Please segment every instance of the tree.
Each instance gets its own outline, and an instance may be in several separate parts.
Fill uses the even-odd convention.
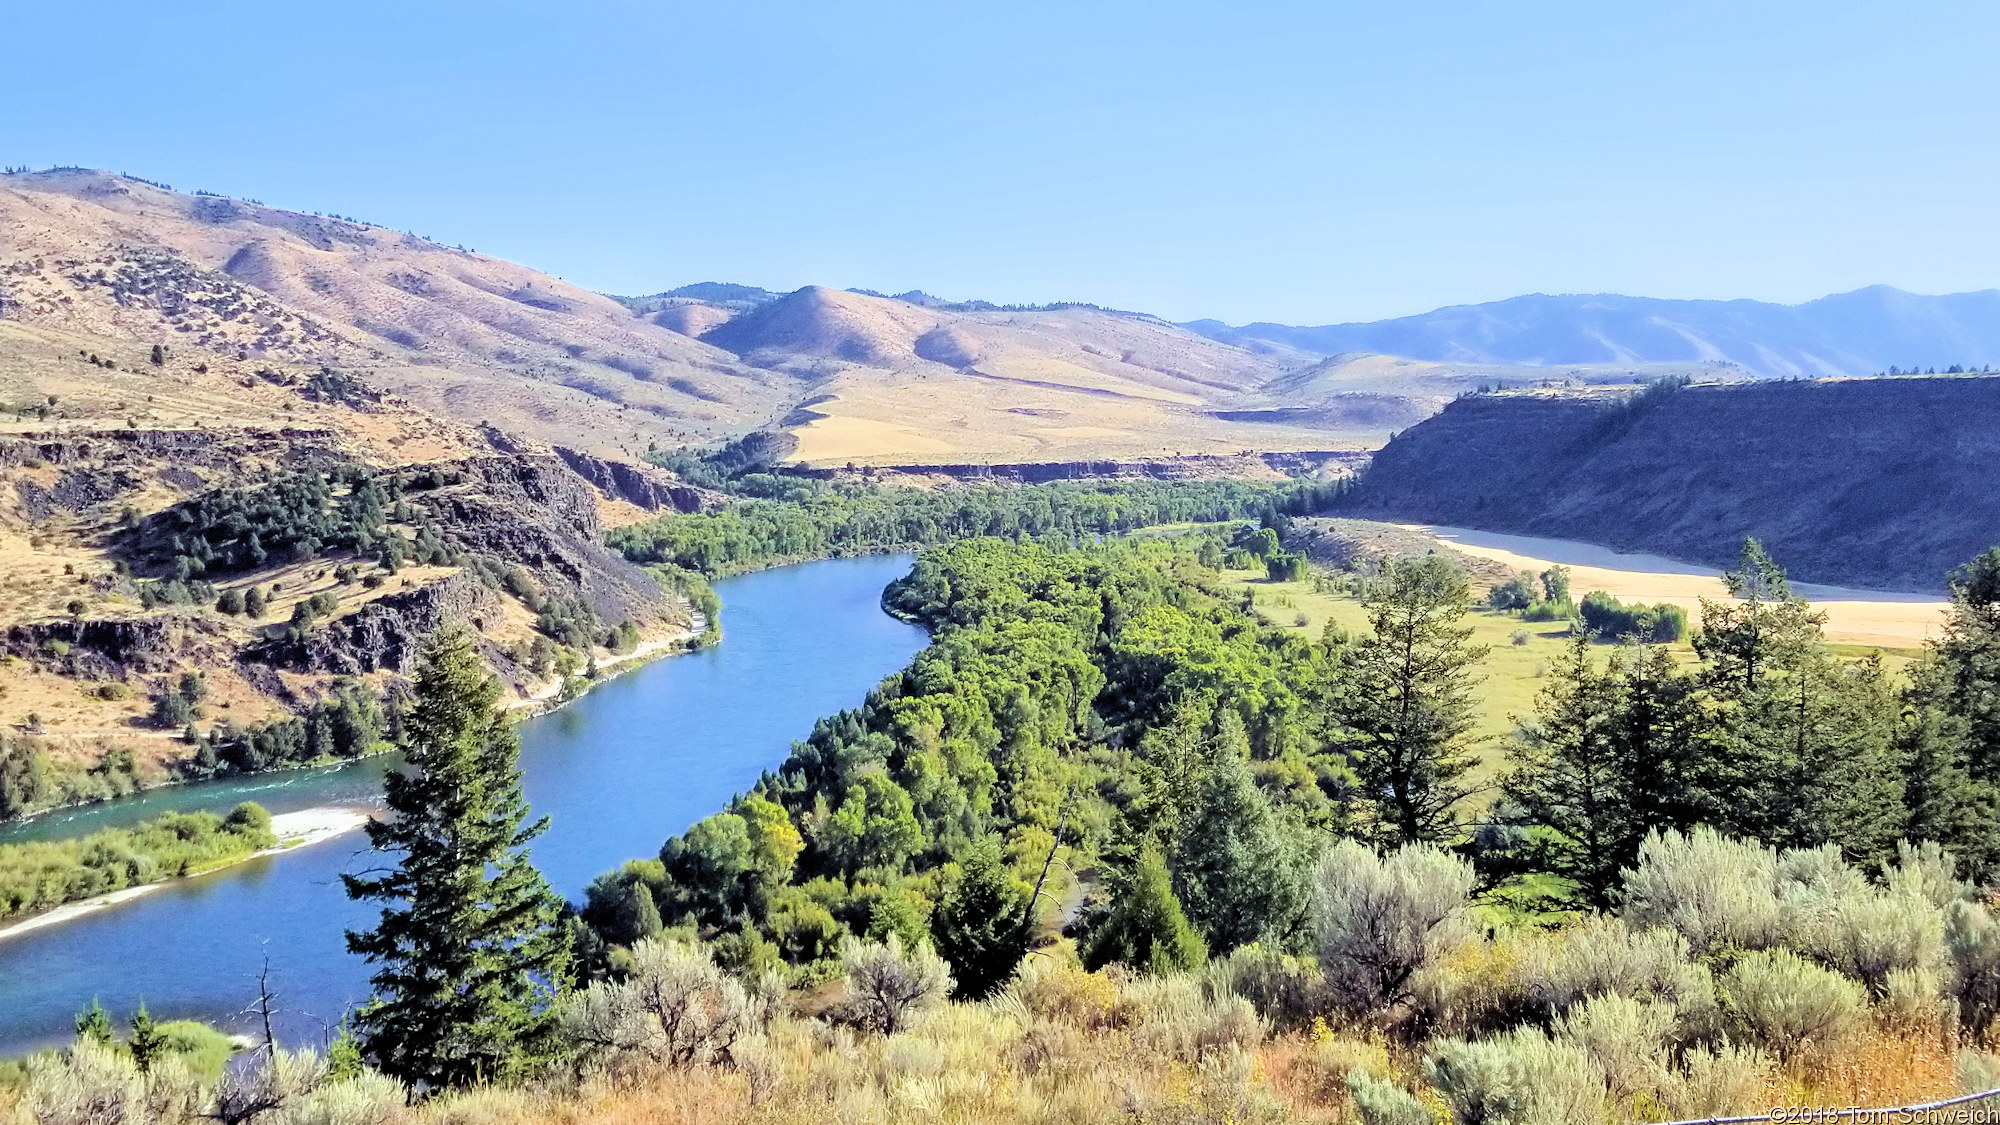
[[[1027,951],[1029,936],[1027,890],[1004,865],[998,839],[989,835],[973,843],[962,858],[957,876],[951,879],[932,916],[931,927],[936,950],[950,963],[956,983],[954,996],[961,999],[983,999],[1008,979]]]
[[[1554,832],[1542,850],[1543,867],[1574,881],[1584,902],[1597,909],[1607,909],[1621,880],[1633,811],[1614,736],[1616,688],[1611,676],[1594,665],[1589,634],[1577,630],[1549,669],[1532,718],[1522,724],[1508,751],[1514,766],[1503,784],[1505,794],[1525,811],[1531,821]]]
[[[1366,595],[1372,635],[1343,649],[1328,694],[1334,744],[1346,755],[1373,814],[1372,835],[1386,844],[1445,840],[1458,833],[1457,805],[1474,791],[1462,780],[1472,765],[1473,689],[1478,681],[1472,672],[1487,650],[1469,643],[1471,627],[1459,624],[1472,602],[1465,573],[1443,556],[1398,559]]]
[[[1709,679],[1723,688],[1747,693],[1755,690],[1763,673],[1775,662],[1817,643],[1825,615],[1812,613],[1809,606],[1792,591],[1784,572],[1755,538],[1745,538],[1736,568],[1724,573],[1725,584],[1736,603],[1701,600],[1701,627],[1691,642],[1709,670]]]
[[[1912,669],[1901,736],[1910,836],[1944,843],[1978,876],[1986,876],[2000,859],[2000,548],[1991,548],[1950,576],[1952,606],[1942,635],[1930,643],[1928,656]]]
[[[1570,580],[1570,571],[1568,567],[1556,565],[1542,572],[1539,577],[1543,593],[1543,600],[1557,606],[1566,605],[1571,601]]]
[[[98,1000],[94,998],[90,1008],[75,1017],[74,1024],[76,1032],[79,1038],[91,1040],[101,1044],[108,1045],[115,1041],[115,1031],[109,1015]]]
[[[143,1002],[129,1020],[130,1031],[129,1048],[134,1063],[141,1073],[150,1073],[153,1062],[160,1058],[167,1047],[165,1038]]]
[[[252,619],[261,619],[266,611],[268,602],[266,594],[260,587],[253,585],[246,590],[243,595],[243,612]]]
[[[1199,797],[1178,840],[1170,865],[1175,893],[1191,921],[1200,929],[1211,952],[1221,954],[1255,941],[1279,949],[1295,943],[1306,927],[1309,851],[1300,831],[1291,831],[1253,781],[1247,761],[1248,744],[1234,711],[1223,711],[1217,749]]]
[[[349,949],[380,966],[372,979],[376,997],[355,1016],[364,1052],[379,1070],[426,1090],[515,1077],[544,1049],[554,1026],[553,991],[568,975],[569,949],[558,916],[560,901],[531,862],[525,847],[547,827],[546,818],[530,823],[521,788],[517,738],[496,703],[500,689],[486,671],[468,631],[447,626],[427,643],[416,677],[414,706],[404,725],[406,766],[383,779],[390,818],[368,824],[371,847],[401,855],[397,865],[385,872],[343,877],[350,898],[385,902],[375,930],[348,934]]]
[[[1093,928],[1082,949],[1084,964],[1092,971],[1114,961],[1159,975],[1192,970],[1207,962],[1208,950],[1199,933],[1193,927],[1174,893],[1166,864],[1158,850],[1150,847],[1142,851],[1135,866],[1102,921]]]
[[[1835,841],[1854,859],[1886,859],[1905,826],[1901,766],[1895,746],[1898,706],[1880,659],[1845,661],[1825,649],[1822,630],[1825,618],[1792,591],[1782,571],[1754,539],[1747,539],[1737,568],[1724,575],[1736,604],[1704,601],[1702,626],[1693,643],[1704,661],[1703,677],[1717,763],[1708,800],[1717,827],[1778,846],[1807,848]]]
[[[152,346],[150,354],[150,363],[155,366],[160,366],[164,364],[165,360],[165,352],[163,346],[157,343]]]

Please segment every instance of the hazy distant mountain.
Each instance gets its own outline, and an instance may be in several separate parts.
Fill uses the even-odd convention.
[[[1930,297],[1884,286],[1874,286],[1793,306],[1748,300],[1671,300],[1609,295],[1530,295],[1484,304],[1447,307],[1413,317],[1303,328],[1260,322],[1236,328],[1208,319],[1184,326],[1222,342],[1330,355],[1367,352],[1442,362],[1533,365],[1731,362],[1764,377],[1868,375],[1896,366],[1904,370],[2000,364],[2000,289]]]

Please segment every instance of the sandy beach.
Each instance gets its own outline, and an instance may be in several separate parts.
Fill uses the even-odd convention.
[[[282,854],[329,840],[357,829],[373,818],[365,809],[326,807],[273,815],[271,828],[278,841],[273,847],[260,850],[233,862],[199,873],[205,875],[257,858]],[[68,921],[130,900],[178,881],[168,879],[65,904],[25,919],[0,927],[0,941]]]

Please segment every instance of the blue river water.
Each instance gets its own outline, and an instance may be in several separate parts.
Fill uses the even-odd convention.
[[[526,792],[536,814],[553,818],[549,832],[533,844],[533,858],[559,892],[575,901],[592,878],[625,859],[655,855],[665,839],[712,812],[781,761],[819,716],[857,705],[872,686],[904,665],[928,640],[921,629],[887,616],[879,607],[882,587],[909,570],[908,556],[877,556],[800,564],[718,582],[725,639],[710,650],[659,660],[600,685],[572,705],[521,727]],[[347,900],[339,876],[379,863],[357,831],[317,845],[179,882],[77,919],[0,940],[0,1058],[69,1038],[74,1014],[96,998],[120,1021],[143,1000],[156,1018],[200,1018],[243,1027],[267,957],[283,1037],[316,1044],[368,991],[369,965],[346,952],[343,931],[369,926],[376,908]],[[380,777],[394,762],[378,759],[347,766],[174,788],[16,826],[0,839],[69,835],[174,809],[225,809],[254,799],[273,811],[378,804]]]

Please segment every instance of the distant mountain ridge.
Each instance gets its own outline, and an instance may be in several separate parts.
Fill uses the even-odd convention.
[[[1261,322],[1235,327],[1210,319],[1181,325],[1209,338],[1247,348],[1273,348],[1322,355],[1364,352],[1438,362],[1537,365],[1727,362],[1763,377],[1866,376],[1897,366],[1905,370],[2000,364],[2000,289],[1925,297],[1881,284],[1792,306],[1749,300],[1674,300],[1614,295],[1530,295],[1481,304],[1453,306],[1414,316],[1371,322],[1302,327]]]

